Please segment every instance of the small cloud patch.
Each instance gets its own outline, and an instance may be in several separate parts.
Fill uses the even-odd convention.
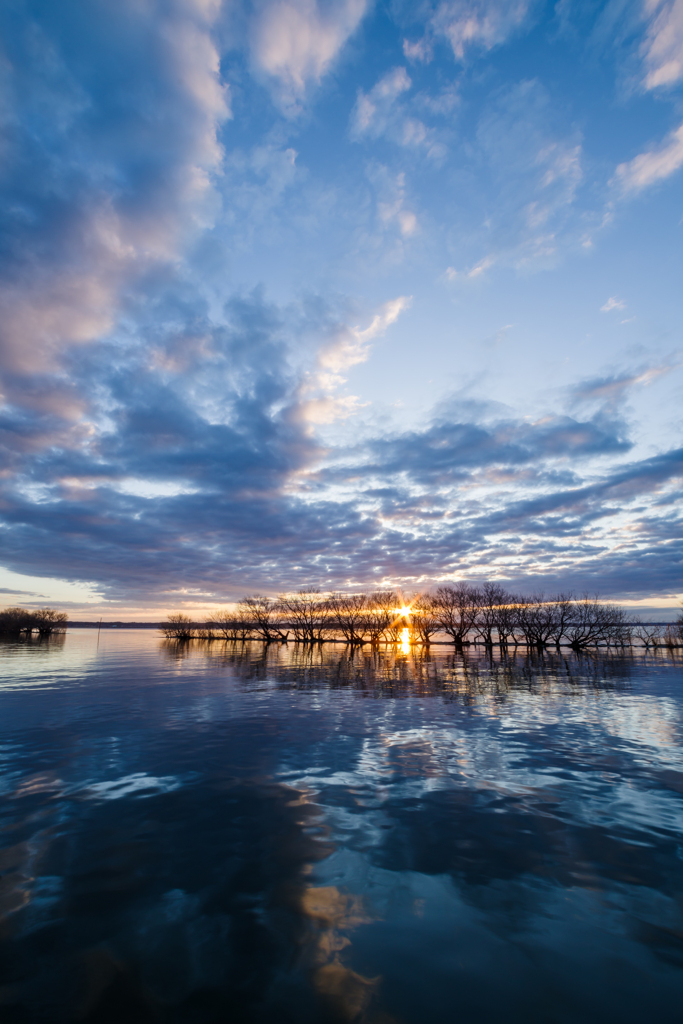
[[[625,302],[615,297],[610,297],[600,309],[601,312],[609,312],[616,309],[620,310],[625,308]]]

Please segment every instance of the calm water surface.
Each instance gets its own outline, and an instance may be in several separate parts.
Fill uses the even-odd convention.
[[[173,646],[144,631],[74,631],[61,639],[0,645],[0,1018],[4,1023],[81,1021],[96,1024],[255,1022],[406,1024],[671,1022],[683,1020],[683,669],[669,656],[489,658],[482,652],[461,657],[438,647],[430,657],[398,653],[249,645]]]

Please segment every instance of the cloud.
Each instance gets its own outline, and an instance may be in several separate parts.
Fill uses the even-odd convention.
[[[371,342],[385,332],[411,304],[411,297],[400,296],[382,305],[366,328],[343,325],[333,331],[331,339],[319,347],[316,370],[306,376],[300,390],[301,402],[300,410],[302,418],[310,423],[327,424],[354,414],[359,408],[359,399],[350,395],[338,396],[333,393],[347,381],[344,375],[352,367],[368,359]]]
[[[618,165],[613,183],[624,193],[638,192],[665,179],[677,171],[683,164],[683,123],[678,128],[671,132],[660,146],[639,154],[630,161]]]
[[[580,245],[587,217],[582,218],[580,232],[575,210],[584,178],[582,140],[575,132],[564,136],[559,132],[549,95],[540,82],[532,79],[493,94],[479,118],[474,142],[467,149],[472,163],[468,169],[470,187],[467,220],[465,211],[458,211],[462,223],[461,232],[469,238],[468,250],[463,252],[461,265],[451,265],[446,272],[447,281],[477,279],[494,265],[521,268],[547,266],[556,261],[563,248]]]
[[[20,457],[12,453],[16,429],[6,435],[2,454],[8,469],[2,481],[2,519],[13,565],[40,575],[48,565],[67,579],[96,578],[112,599],[134,592],[154,603],[179,590],[227,590],[226,578],[239,566],[263,587],[260,565],[263,555],[290,567],[324,551],[329,528],[338,539],[366,534],[369,528],[351,505],[337,508],[333,516],[319,505],[310,508],[290,492],[322,454],[309,426],[350,413],[354,398],[335,393],[347,369],[367,357],[368,346],[395,322],[410,300],[399,296],[377,309],[366,326],[342,327],[321,348],[317,380],[294,368],[289,358],[302,321],[301,311],[282,312],[256,292],[230,300],[220,323],[210,320],[200,302],[184,308],[176,302],[182,281],[167,282],[149,307],[149,323],[139,322],[142,331],[156,324],[153,348],[130,347],[125,351],[108,341],[91,346],[87,360],[74,360],[68,368],[75,382],[105,413],[79,438],[60,439],[48,432]],[[329,315],[324,309],[318,320],[318,335],[326,331]],[[64,545],[48,554],[58,532]],[[234,546],[227,569],[225,545]],[[191,346],[191,358],[181,358]]]
[[[351,121],[351,138],[359,139],[366,135],[377,137],[386,131],[388,121],[397,98],[411,88],[412,83],[404,67],[398,67],[393,69],[380,79],[367,95],[360,90]]]
[[[446,88],[434,96],[420,92],[406,102],[401,102],[401,97],[411,89],[412,82],[404,67],[397,67],[385,74],[367,94],[360,90],[351,116],[349,135],[353,141],[373,140],[383,137],[400,146],[423,151],[432,160],[441,163],[448,151],[443,139],[444,132],[426,124],[422,117],[415,116],[416,112],[442,118],[449,117],[458,100],[453,89]]]
[[[448,267],[445,272],[445,278],[450,282],[463,279],[472,280],[476,279],[480,277],[498,261],[494,255],[488,255],[471,267],[462,271],[459,271],[452,267]]]
[[[610,297],[606,302],[600,309],[601,312],[609,312],[615,309],[620,309],[620,310],[625,308],[625,303],[615,297]]]
[[[469,47],[489,50],[503,42],[525,22],[531,7],[530,0],[476,0],[452,0],[440,4],[432,20],[434,31],[443,34],[448,40],[457,59],[464,60],[465,52]]]
[[[381,221],[387,225],[393,222],[397,223],[400,233],[404,237],[409,237],[414,234],[418,227],[417,217],[413,212],[404,208],[404,174],[397,176],[395,191],[395,198],[388,201],[382,201],[378,203],[378,214]]]
[[[646,70],[644,85],[647,90],[670,86],[683,79],[683,0],[644,0],[643,8],[645,16],[649,21],[645,39],[640,47]]]
[[[6,103],[11,107],[11,130],[6,131],[2,170],[4,198],[4,267],[0,281],[0,347],[7,394],[14,394],[21,377],[58,368],[65,348],[89,343],[115,329],[123,291],[156,266],[176,259],[189,236],[210,224],[218,201],[211,180],[222,158],[218,129],[231,116],[228,90],[220,76],[219,55],[211,32],[219,6],[202,0],[179,0],[161,16],[147,6],[124,0],[118,4],[101,4],[78,15],[70,8],[58,19],[48,12],[33,21],[28,34],[7,23],[3,42]]]
[[[425,38],[412,42],[406,39],[403,40],[403,53],[408,60],[418,62],[429,63],[433,57],[433,48],[429,40]]]
[[[630,451],[631,443],[624,435],[624,424],[618,419],[607,419],[600,415],[581,420],[565,415],[549,415],[533,422],[521,420],[497,420],[489,424],[477,421],[440,418],[427,429],[369,443],[370,461],[359,460],[364,468],[354,467],[354,472],[389,478],[395,474],[402,474],[421,486],[433,487],[459,481],[469,476],[471,471],[493,466],[510,468],[538,464],[543,460],[571,456],[573,466],[579,459]]]
[[[565,390],[568,409],[574,413],[581,408],[586,415],[586,409],[593,409],[595,415],[603,419],[608,417],[617,422],[619,411],[634,389],[652,385],[660,378],[670,373],[675,368],[671,363],[645,367],[629,373],[616,373],[582,381]],[[623,414],[620,422],[624,423]]]
[[[453,572],[508,574],[509,579],[604,578],[636,588],[672,580],[680,567],[681,454],[675,442],[649,458],[638,458],[627,405],[634,388],[654,381],[658,368],[614,371],[553,395],[545,415],[532,416],[456,398],[437,407],[422,428],[356,427],[349,420],[361,404],[346,381],[408,307],[407,286],[382,276],[396,268],[418,286],[436,237],[447,277],[482,280],[490,267],[542,263],[585,231],[588,217],[574,214],[584,174],[581,137],[561,122],[557,104],[538,81],[498,85],[447,135],[465,78],[429,68],[435,92],[419,91],[421,68],[394,67],[397,54],[363,67],[363,90],[342,81],[327,123],[288,120],[332,68],[368,8],[364,2],[264,2],[238,9],[209,0],[175,0],[162,6],[130,0],[102,0],[95,5],[35,4],[20,31],[22,4],[0,10],[3,84],[0,321],[2,392],[0,411],[0,525],[6,562],[22,573],[89,581],[112,601],[168,609],[178,602],[221,602],[256,588],[272,591],[310,582],[333,586],[346,579],[435,580]],[[459,60],[495,47],[530,22],[527,4],[444,3],[427,8],[428,34],[404,48],[409,60],[426,62],[445,38]],[[356,101],[349,132],[365,145],[381,139],[401,147],[399,160],[359,160],[343,129],[343,117]],[[457,157],[445,170],[415,158],[446,142]],[[227,17],[244,20],[248,41],[226,49]],[[273,91],[281,111],[263,103],[263,82]],[[428,359],[418,335],[413,358]]]
[[[387,235],[394,237],[394,245],[388,257],[393,260],[400,260],[403,256],[405,244],[418,230],[419,224],[416,213],[409,207],[405,172],[392,173],[386,165],[373,163],[368,166],[366,173],[375,193],[376,225],[375,241]]]
[[[251,26],[251,47],[253,60],[257,68],[278,83],[277,98],[286,112],[297,113],[309,83],[317,84],[328,71],[345,43],[358,27],[367,10],[368,0],[340,0],[327,4],[313,0],[267,0],[259,5]]]
[[[259,291],[232,298],[219,325],[195,304],[190,320],[176,302],[179,282],[169,282],[150,310],[150,324],[160,320],[152,352],[135,347],[123,353],[110,343],[90,346],[88,360],[73,360],[72,376],[106,410],[94,432],[60,445],[48,436],[21,458],[11,457],[2,484],[2,515],[7,563],[25,572],[93,581],[110,600],[168,607],[179,602],[222,602],[255,588],[273,591],[308,581],[331,587],[350,576],[363,582],[436,580],[451,572],[484,575],[492,569],[510,579],[595,581],[599,577],[646,592],[657,573],[667,586],[681,562],[679,492],[683,475],[683,453],[677,449],[624,464],[634,448],[620,410],[631,388],[653,378],[648,370],[587,381],[566,396],[570,409],[531,419],[455,399],[442,405],[427,427],[360,438],[347,433],[322,447],[310,427],[349,413],[353,399],[337,391],[345,372],[366,357],[368,346],[398,319],[409,301],[399,296],[376,311],[367,326],[330,328],[331,310],[318,316],[319,335],[328,335],[320,350],[317,381],[294,368],[289,355],[301,321],[300,313],[270,304]],[[176,359],[193,338],[195,355],[189,362]]]
[[[488,51],[503,43],[523,26],[535,4],[533,0],[442,0],[428,19],[426,35],[422,38],[414,41],[404,40],[403,51],[407,59],[428,63],[433,57],[433,40],[442,36],[449,42],[456,60],[463,61],[469,50]]]

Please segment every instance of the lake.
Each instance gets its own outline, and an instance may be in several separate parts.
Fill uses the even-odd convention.
[[[153,631],[80,630],[56,638],[0,644],[0,756],[2,760],[0,842],[0,1018],[7,1023],[79,1021],[96,1024],[252,1022],[407,1024],[681,1022],[683,1013],[683,666],[679,654],[635,652],[623,655],[454,653],[452,649],[356,651],[334,644],[315,647],[163,642]]]

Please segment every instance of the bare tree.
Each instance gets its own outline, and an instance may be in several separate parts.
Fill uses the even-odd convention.
[[[437,589],[434,600],[440,629],[448,635],[457,646],[461,646],[466,640],[476,620],[478,596],[476,590],[463,582],[452,585],[445,585]]]
[[[635,625],[634,632],[635,637],[640,640],[641,644],[647,649],[658,646],[658,641],[662,641],[664,633],[663,627],[657,624],[637,621]]]
[[[403,607],[409,607],[409,600],[404,594],[403,598],[396,594],[396,601],[394,606],[391,610],[391,618],[386,630],[385,634],[388,641],[394,643],[400,643],[404,635],[404,630],[412,628],[410,620],[402,610]]]
[[[567,625],[565,634],[571,646],[576,649],[597,645],[601,643],[618,644],[627,643],[630,637],[630,630],[623,610],[612,604],[602,603],[597,598],[590,598],[586,595],[581,599],[574,602],[571,611],[571,620]]]
[[[212,635],[224,640],[243,642],[251,638],[250,623],[246,622],[239,613],[232,612],[228,609],[216,611],[207,621],[207,629]]]
[[[161,627],[161,631],[167,639],[188,640],[193,637],[194,633],[192,621],[189,616],[182,613],[172,613],[167,616],[166,622]]]
[[[411,617],[412,631],[419,639],[422,644],[429,645],[431,641],[431,637],[441,629],[439,614],[439,608],[435,599],[431,594],[423,594],[413,601],[411,608]]]
[[[279,603],[266,596],[257,594],[242,599],[238,609],[238,618],[249,626],[250,633],[255,633],[259,639],[269,642],[277,641],[286,643],[289,633],[281,628],[279,618],[281,607]]]
[[[521,599],[514,595],[506,594],[505,600],[494,607],[494,623],[499,644],[506,645],[511,642],[518,644],[518,637],[515,631],[518,625],[518,607]]]
[[[197,627],[196,627],[193,635],[195,639],[198,639],[206,641],[211,641],[217,638],[218,632],[210,621],[205,624]]]
[[[0,613],[0,633],[4,633],[17,635],[23,632],[30,633],[33,627],[33,620],[31,612],[20,607],[9,607],[4,609]]]
[[[366,629],[371,643],[375,644],[387,638],[392,623],[396,617],[396,609],[398,598],[395,592],[387,590],[385,591],[376,591],[368,596],[366,610]]]
[[[683,638],[675,622],[666,627],[663,636],[663,642],[665,646],[671,649],[683,646]]]
[[[559,646],[566,635],[567,628],[573,616],[573,600],[571,595],[560,594],[548,599],[542,594],[531,598],[519,600],[516,607],[517,629],[527,645],[541,649],[552,644]]]
[[[10,607],[0,611],[0,633],[18,634],[25,633],[29,635],[35,631],[44,636],[57,632],[62,632],[66,627],[69,615],[51,608],[42,608],[35,611],[18,607]]]
[[[661,636],[662,641],[665,646],[671,649],[676,647],[683,646],[683,610],[678,616],[675,622],[670,624],[662,631]]]
[[[571,620],[574,601],[573,595],[560,593],[553,600],[552,627],[548,637],[558,648],[565,637],[568,625]]]
[[[326,599],[320,592],[312,590],[302,590],[296,593],[279,595],[278,602],[284,620],[283,625],[291,626],[295,640],[308,643],[322,642],[329,635],[328,608]]]
[[[62,632],[66,627],[68,620],[67,614],[48,607],[35,610],[33,613],[33,628],[37,630],[41,635],[49,635],[55,632]]]
[[[501,585],[493,582],[486,582],[479,589],[477,593],[477,609],[475,621],[475,640],[492,646],[494,631],[498,632],[499,618],[499,608],[509,603],[510,597]]]
[[[349,643],[358,645],[364,643],[368,633],[367,626],[368,598],[363,594],[354,594],[348,595],[337,593],[329,596],[327,604],[330,616],[330,625],[341,633],[345,640]]]
[[[516,606],[516,630],[528,646],[541,649],[551,644],[559,646],[573,617],[573,602],[571,596],[561,594],[549,599],[541,594],[531,598],[519,599]]]

